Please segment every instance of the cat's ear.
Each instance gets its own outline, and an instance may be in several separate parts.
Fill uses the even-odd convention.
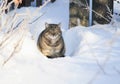
[[[61,23],[59,23],[58,26],[61,27]]]
[[[49,25],[46,21],[45,24],[45,28],[48,28]]]

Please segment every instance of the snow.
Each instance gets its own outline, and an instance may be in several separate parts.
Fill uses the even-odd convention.
[[[119,10],[120,4],[117,3],[117,1],[119,1],[120,3],[120,0],[119,0],[115,1],[114,2],[114,9],[115,7],[114,12],[120,14],[120,8]],[[120,21],[120,17],[117,17],[115,14],[116,19],[119,21]]]
[[[26,27],[31,30],[23,30],[18,32],[11,36],[11,37],[12,38],[7,41],[7,46],[5,47],[0,47],[0,84],[120,84],[120,56],[119,58],[120,52],[120,39],[119,16],[115,16],[113,20],[116,22],[112,24],[112,23],[104,25],[95,25],[90,27],[86,27],[80,26],[70,29],[68,29],[69,15],[69,8],[68,10],[69,5],[68,4],[69,0],[57,0],[56,2],[52,4],[50,3],[41,10],[38,15],[31,19],[29,22],[31,22],[42,13],[46,12],[42,17],[35,22],[26,26]],[[52,23],[57,23],[61,22],[62,26],[63,36],[65,42],[66,50],[66,54],[65,52],[66,57],[62,58],[50,59],[46,58],[38,49],[36,44],[38,36],[40,33],[44,28],[44,24],[45,22]],[[18,51],[14,53],[13,57],[3,66],[3,62],[8,58],[11,52],[12,50],[13,52],[15,42],[20,40],[18,39],[22,37],[21,33],[25,33],[23,32],[26,31],[25,36],[23,40],[22,47],[18,48]],[[17,13],[25,13],[28,9],[32,16],[32,13],[39,8],[32,7],[28,7],[30,8],[22,8],[17,10]],[[0,32],[0,38],[2,39],[3,32]],[[115,8],[119,13],[120,8]],[[120,4],[115,3],[115,7],[116,6]],[[52,10],[53,12],[50,11]]]

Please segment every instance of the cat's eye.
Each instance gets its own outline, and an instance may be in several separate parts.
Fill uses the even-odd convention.
[[[48,32],[44,34],[46,35],[46,36],[50,34]]]

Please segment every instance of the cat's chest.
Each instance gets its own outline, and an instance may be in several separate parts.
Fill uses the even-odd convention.
[[[51,55],[57,53],[61,52],[60,51],[60,49],[53,48],[51,49],[46,49],[42,52],[45,53],[47,55]]]
[[[59,37],[57,36],[51,36],[49,35],[50,42],[51,44],[55,44],[59,39]]]

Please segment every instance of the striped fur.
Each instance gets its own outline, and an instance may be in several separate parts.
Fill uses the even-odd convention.
[[[37,43],[37,45],[39,49],[43,54],[49,58],[64,57],[65,49],[64,41],[62,35],[62,33],[60,29],[60,24],[50,24],[46,23],[45,26],[46,27],[45,30],[43,30],[41,34],[39,36]]]

